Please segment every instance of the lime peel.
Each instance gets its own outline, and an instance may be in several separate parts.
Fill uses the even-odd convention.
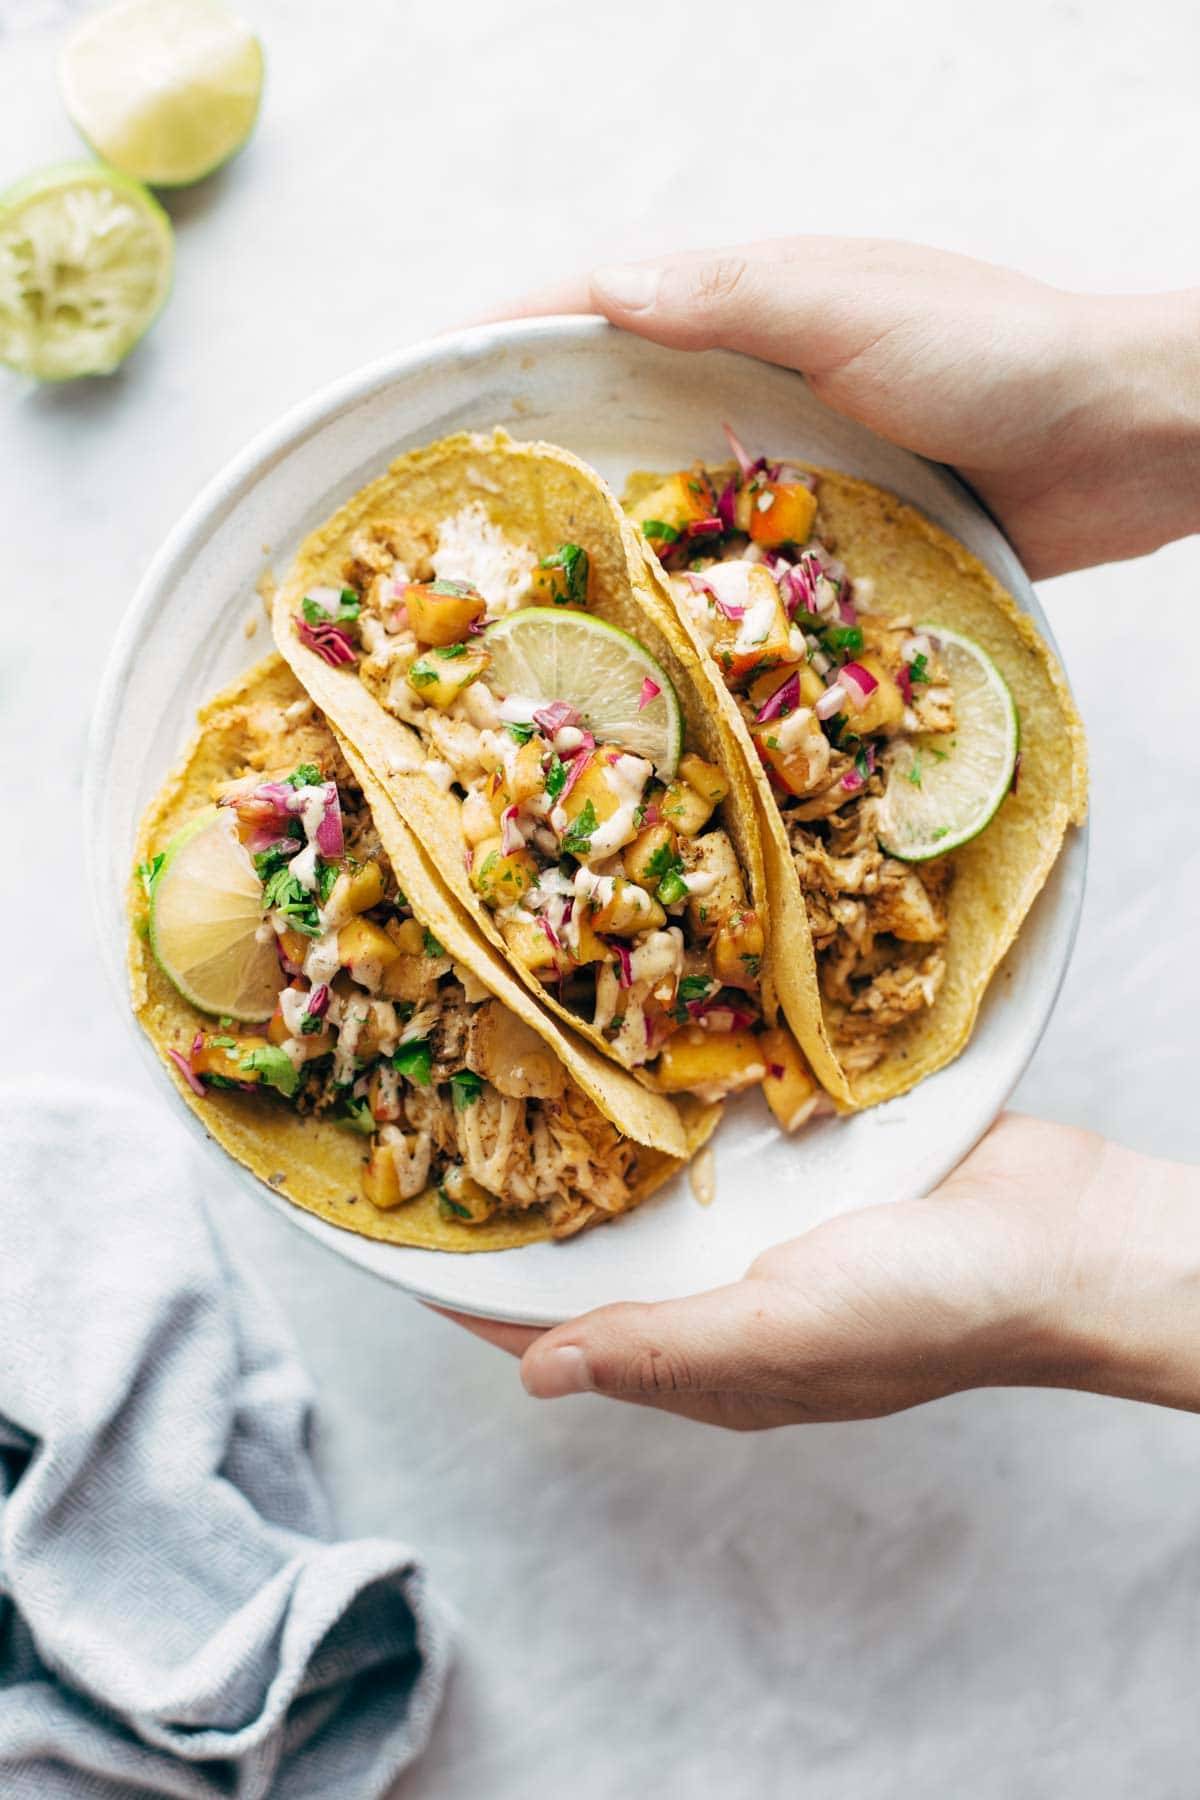
[[[150,886],[149,942],[160,967],[187,1001],[208,1014],[259,1023],[272,1015],[284,978],[272,933],[269,939],[263,934],[262,887],[247,852],[236,838],[229,812],[213,808],[193,819],[169,842]]]
[[[219,0],[124,0],[84,19],[67,40],[60,57],[60,83],[67,112],[84,139],[111,165],[154,186],[183,186],[204,178],[237,152],[251,135],[259,111],[263,80],[263,49],[247,24]]]
[[[559,699],[573,705],[598,742],[611,743],[651,761],[659,775],[668,779],[675,774],[683,744],[683,719],[678,696],[665,670],[636,639],[620,628],[584,612],[558,607],[529,607],[507,616],[488,627],[483,640],[494,658],[486,679],[503,693],[545,704]]]
[[[955,701],[956,728],[953,734],[925,734],[898,740],[887,754],[888,779],[879,814],[879,843],[887,854],[906,862],[922,862],[957,849],[984,830],[1009,792],[1020,744],[1019,716],[1011,691],[996,664],[976,642],[935,623],[921,623],[916,630],[937,640]]]
[[[145,187],[116,170],[94,163],[72,163],[37,172],[0,195],[0,361],[39,379],[56,380],[111,373],[154,321],[170,291],[173,262],[173,233],[167,214]]]

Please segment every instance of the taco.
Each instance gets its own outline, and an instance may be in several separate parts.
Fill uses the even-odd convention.
[[[574,1233],[626,1210],[655,1190],[710,1133],[719,1109],[688,1106],[684,1115],[555,1026],[453,905],[382,790],[351,746],[341,746],[281,658],[272,657],[204,707],[199,734],[143,820],[131,893],[130,972],[135,1015],[208,1133],[252,1172],[303,1209],[370,1238],[453,1251],[495,1250]]]
[[[737,463],[631,477],[624,500],[652,568],[717,679],[713,690],[756,782],[775,938],[775,967],[783,1010],[822,1083],[842,1102],[861,1107],[898,1095],[955,1057],[969,1038],[985,989],[1052,868],[1068,828],[1086,814],[1086,748],[1082,726],[1060,666],[1029,620],[981,563],[938,526],[892,495],[842,473],[751,458],[729,433]]]
[[[792,1129],[818,1108],[820,1093],[789,1034],[776,1024],[765,875],[751,780],[728,720],[712,703],[709,671],[645,564],[636,536],[601,478],[565,451],[494,435],[460,435],[401,458],[305,541],[272,606],[276,644],[341,736],[357,750],[492,949],[500,952],[544,1008],[653,1090],[712,1102],[761,1082],[778,1119]]]

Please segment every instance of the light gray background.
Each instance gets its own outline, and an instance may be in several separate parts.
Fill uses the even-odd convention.
[[[158,1106],[99,974],[80,873],[79,780],[91,695],[116,622],[153,549],[202,482],[279,411],[347,368],[601,257],[802,229],[923,238],[1086,288],[1147,289],[1193,282],[1200,175],[1194,112],[1200,16],[1178,4],[887,5],[566,4],[535,0],[416,7],[387,0],[246,0],[268,50],[268,95],[257,139],[231,170],[170,205],[178,226],[177,292],[151,337],[115,380],[51,392],[0,384],[0,752],[4,774],[6,951],[0,1073],[63,1068],[136,1088]],[[399,1789],[404,1800],[754,1796],[1190,1800],[1197,1792],[1197,1601],[1200,1566],[1200,1428],[1192,1418],[1077,1395],[971,1394],[889,1421],[742,1440],[586,1399],[541,1407],[525,1400],[508,1362],[329,1256],[229,1185],[217,1210],[284,1302],[322,1391],[321,1458],[348,1532],[395,1532],[419,1543],[463,1616],[463,1659],[428,1759]],[[1092,879],[1080,944],[1056,1018],[1016,1098],[1027,1110],[1096,1127],[1143,1149],[1196,1158],[1200,1121],[1190,1064],[1196,1009],[1193,598],[1200,556],[1195,543],[1042,588],[1093,737]],[[55,97],[53,52],[71,8],[54,0],[0,0],[0,184],[78,150]]]

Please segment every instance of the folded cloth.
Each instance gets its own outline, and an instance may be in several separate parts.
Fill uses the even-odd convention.
[[[0,1792],[9,1800],[134,1796],[366,1800],[383,1793],[426,1743],[448,1663],[448,1626],[412,1550],[385,1539],[335,1543],[310,1457],[313,1396],[273,1305],[228,1264],[204,1209],[205,1171],[174,1129],[118,1095],[57,1085],[0,1089]]]

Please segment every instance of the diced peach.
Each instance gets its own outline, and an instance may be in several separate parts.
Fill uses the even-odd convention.
[[[255,1083],[261,1078],[256,1069],[245,1069],[241,1066],[242,1060],[254,1051],[266,1048],[267,1039],[257,1035],[236,1036],[232,1045],[213,1042],[212,1036],[206,1036],[190,1058],[193,1072],[201,1076],[216,1076],[229,1081]],[[219,1032],[212,1035],[223,1040],[233,1035],[228,1032]]]
[[[713,654],[728,686],[737,688],[767,669],[797,662],[797,653],[791,641],[789,620],[777,584],[768,569],[758,564],[750,566],[746,577],[745,600],[737,603],[745,608],[739,618],[729,618],[717,608],[713,609],[714,637]]]
[[[633,880],[653,892],[676,855],[675,834],[669,825],[657,824],[644,828],[624,850],[623,861],[626,873]]]
[[[531,919],[516,917],[502,922],[501,929],[507,947],[514,958],[526,968],[539,974],[557,975],[565,972],[569,965],[569,958],[565,951],[556,948],[544,930]]]
[[[473,855],[471,871],[471,883],[486,905],[500,907],[519,900],[523,894],[538,881],[538,864],[529,849],[521,849],[505,854],[499,837],[477,845]]]
[[[497,1196],[489,1192],[460,1165],[454,1164],[446,1170],[439,1188],[439,1209],[444,1217],[472,1224],[486,1221],[496,1210],[499,1203]]]
[[[384,929],[401,954],[416,956],[424,954],[425,944],[425,929],[414,917],[401,920],[390,920]]]
[[[712,970],[721,985],[753,992],[758,991],[765,944],[762,923],[754,909],[734,911],[718,926],[710,947]]]
[[[593,585],[591,560],[579,545],[563,545],[549,557],[541,559],[531,578],[531,593],[535,604],[586,606],[592,596]]]
[[[780,1026],[762,1032],[759,1042],[768,1068],[763,1083],[764,1095],[781,1128],[786,1132],[794,1131],[806,1122],[818,1104],[820,1091],[795,1040],[789,1031]]]
[[[353,869],[343,868],[339,874],[327,902],[328,909],[335,917],[361,913],[379,904],[384,897],[385,885],[382,867],[373,858]],[[289,960],[303,961],[303,958],[291,958],[289,953]]]
[[[621,935],[634,935],[642,930],[656,929],[666,924],[666,914],[662,906],[640,885],[619,875],[614,877],[611,897],[593,909],[589,909],[591,923],[597,932]]]
[[[867,698],[865,706],[859,710],[848,700],[844,710],[853,730],[862,736],[895,731],[903,725],[904,703],[899,687],[887,670],[881,658],[874,652],[863,652],[853,660],[875,677],[877,685]]]
[[[598,934],[588,909],[577,904],[566,941],[575,965],[583,966],[611,959],[611,951]]]
[[[688,523],[715,515],[716,503],[711,484],[701,469],[678,471],[668,476],[661,484],[633,506],[630,515],[640,528],[648,541],[665,550],[676,540],[671,534],[682,534]],[[661,523],[669,528],[665,537],[646,529]]]
[[[408,583],[403,597],[411,627],[419,643],[430,646],[451,646],[465,639],[471,625],[486,615],[486,602],[469,584],[446,581],[436,581],[430,584]]]
[[[502,763],[494,770],[485,787],[486,798],[497,820],[510,805],[521,805],[542,791],[546,782],[542,768],[543,748],[535,737],[523,744],[512,759],[511,770]]]
[[[754,713],[758,712],[778,690],[794,677],[798,679],[800,705],[811,708],[825,691],[825,683],[810,664],[805,662],[790,666],[781,665],[763,673],[752,681],[747,691],[747,699]]]
[[[353,978],[368,986],[377,985],[382,973],[400,954],[399,949],[385,930],[359,914],[340,928],[338,935],[338,953],[340,965],[348,970]]]
[[[312,942],[311,938],[289,926],[278,935],[279,946],[288,962],[297,967],[302,966]]]
[[[726,1033],[709,1032],[694,1023],[682,1028],[667,1040],[655,1067],[659,1087],[666,1093],[692,1092],[705,1101],[715,1100],[761,1081],[766,1073],[766,1064],[755,1035],[745,1028]]]
[[[750,732],[760,757],[776,782],[788,793],[801,796],[809,792],[828,766],[828,745],[815,715],[794,714],[751,725]]]
[[[597,827],[603,825],[617,812],[621,802],[617,791],[608,778],[609,759],[622,753],[613,746],[604,746],[590,753],[583,771],[568,794],[558,802],[569,826],[575,825],[590,803]],[[619,842],[608,847],[614,851],[637,836],[637,827],[631,816],[628,832]]]
[[[803,544],[810,536],[817,509],[816,495],[803,483],[777,483],[763,482],[753,497],[749,515],[749,532],[753,541],[767,548],[779,547],[785,544]]]
[[[426,956],[423,950],[419,954],[403,953],[382,970],[378,991],[383,998],[419,1004],[433,997],[437,987],[439,972],[437,961]]]
[[[482,675],[491,662],[490,654],[478,644],[453,644],[440,648],[430,649],[409,666],[406,677],[409,686],[425,703],[441,711],[447,710],[464,690]]]
[[[680,759],[678,774],[669,784],[659,804],[660,811],[670,827],[682,837],[694,836],[707,824],[718,804],[729,794],[729,784],[720,769],[689,752]]]
[[[401,1204],[402,1196],[395,1158],[390,1147],[385,1144],[374,1144],[365,1166],[362,1180],[363,1194],[378,1210],[390,1210]]]

